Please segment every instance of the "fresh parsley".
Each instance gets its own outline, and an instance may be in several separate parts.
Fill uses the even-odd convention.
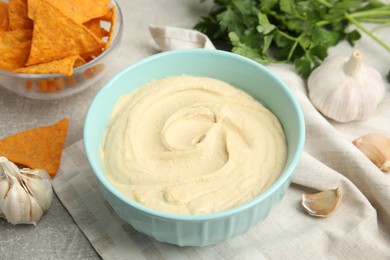
[[[293,62],[297,71],[303,78],[307,78],[313,69],[319,65],[327,56],[328,48],[346,39],[352,46],[361,36],[360,32],[366,33],[390,52],[390,47],[373,33],[361,24],[367,22],[378,24],[376,28],[390,25],[390,5],[384,4],[377,0],[247,0],[213,0],[216,6],[209,15],[201,18],[194,28],[206,34],[215,43],[218,48],[223,48],[250,58],[260,63],[265,64],[280,62]],[[348,25],[354,24],[357,29],[350,31]]]

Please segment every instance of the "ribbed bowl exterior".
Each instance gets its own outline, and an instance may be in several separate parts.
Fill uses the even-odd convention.
[[[132,226],[138,231],[150,236],[159,241],[173,244],[181,246],[205,246],[219,243],[227,240],[230,238],[246,233],[251,228],[267,217],[274,205],[278,203],[284,196],[291,182],[291,177],[280,188],[277,192],[273,193],[260,203],[241,211],[222,218],[212,219],[207,221],[185,220],[179,220],[159,217],[145,212],[129,206],[124,202],[118,199],[101,183],[99,183],[99,188],[102,194],[117,214],[121,218]]]

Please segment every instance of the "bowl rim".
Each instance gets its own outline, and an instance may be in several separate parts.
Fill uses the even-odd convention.
[[[94,175],[103,186],[118,199],[137,210],[160,219],[166,219],[172,221],[199,222],[226,218],[254,207],[255,205],[271,196],[288,181],[290,185],[290,180],[302,154],[305,141],[305,126],[303,113],[298,101],[286,84],[280,79],[270,70],[264,66],[250,59],[240,55],[226,51],[221,50],[203,49],[183,49],[181,50],[172,50],[152,55],[141,60],[127,67],[110,79],[99,91],[93,100],[87,112],[84,128],[84,146],[86,155]],[[131,199],[120,192],[108,179],[96,164],[91,155],[93,152],[91,147],[88,142],[88,132],[93,130],[91,119],[94,107],[98,106],[97,101],[105,89],[109,88],[125,74],[130,71],[144,64],[163,57],[174,55],[180,55],[182,54],[211,55],[225,56],[231,59],[237,59],[245,63],[255,66],[266,73],[270,77],[279,84],[290,100],[297,114],[299,130],[299,141],[294,154],[288,167],[283,170],[282,174],[269,188],[258,195],[254,198],[247,202],[229,209],[217,212],[205,214],[196,214],[192,215],[169,213],[150,208]]]
[[[91,65],[94,65],[101,60],[112,51],[119,42],[122,35],[123,27],[123,15],[120,7],[116,0],[111,0],[111,2],[116,9],[117,13],[117,17],[119,17],[118,21],[114,25],[114,31],[117,25],[117,30],[116,37],[112,41],[108,48],[104,51],[97,57],[89,62],[86,63],[78,67],[74,68],[73,73],[71,76],[66,76],[62,74],[55,73],[51,74],[36,74],[18,73],[1,69],[0,70],[0,77],[5,76],[9,77],[26,79],[35,80],[45,79],[49,78],[53,78],[70,77],[80,72],[87,68],[91,67]]]

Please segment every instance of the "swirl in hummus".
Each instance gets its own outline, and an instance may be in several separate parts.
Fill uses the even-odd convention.
[[[244,92],[224,82],[212,78],[189,76],[184,75],[151,81],[132,92],[121,97],[115,106],[107,129],[102,147],[102,156],[107,177],[119,191],[134,200],[151,208],[166,212],[180,214],[205,214],[221,211],[247,202],[272,185],[280,175],[285,165],[287,148],[284,132],[277,118],[261,104]]]

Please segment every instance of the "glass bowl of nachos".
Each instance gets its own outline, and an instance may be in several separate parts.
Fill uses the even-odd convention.
[[[107,69],[122,35],[123,17],[119,6],[115,1],[101,0],[80,0],[75,4],[65,0],[52,1],[48,0],[30,0],[23,7],[23,1],[16,1],[10,0],[6,2],[0,2],[0,85],[9,90],[22,96],[35,99],[46,100],[58,99],[70,96],[80,92],[100,82]]]

